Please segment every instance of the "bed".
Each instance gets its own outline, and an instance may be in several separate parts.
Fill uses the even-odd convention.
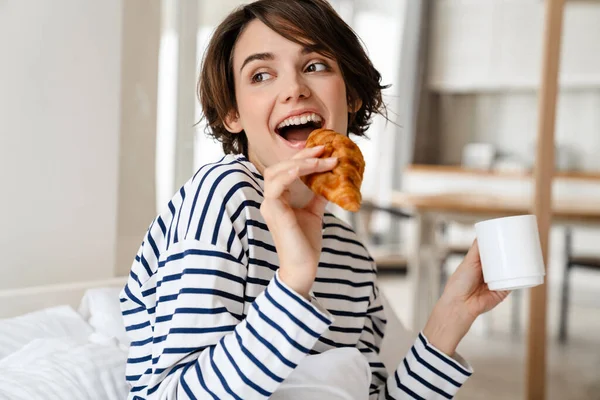
[[[126,281],[125,277],[104,280],[42,286],[0,291],[0,399],[23,400],[82,400],[115,400],[127,398],[128,388],[125,376],[128,342],[120,311],[118,294]],[[388,311],[388,333],[382,345],[382,358],[388,369],[393,370],[412,343],[414,337],[406,332],[395,316]],[[341,382],[347,381],[347,376],[340,376]]]

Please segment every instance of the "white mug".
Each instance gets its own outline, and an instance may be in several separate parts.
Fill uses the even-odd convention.
[[[536,216],[532,215],[517,216],[493,219],[476,223],[475,228],[483,270],[484,279],[490,290],[509,290],[526,288],[539,285],[544,282],[545,270],[541,248]]]

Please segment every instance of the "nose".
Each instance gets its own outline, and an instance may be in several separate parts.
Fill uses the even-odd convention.
[[[296,73],[290,75],[289,78],[284,81],[283,85],[283,89],[280,97],[282,101],[286,103],[295,100],[304,99],[310,97],[311,93],[308,86],[304,80],[301,74]]]

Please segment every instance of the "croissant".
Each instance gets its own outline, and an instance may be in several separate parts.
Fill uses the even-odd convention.
[[[337,157],[339,161],[336,167],[332,170],[327,172],[310,174],[301,178],[304,183],[314,192],[323,196],[330,201],[349,211],[357,212],[360,208],[362,198],[360,190],[363,178],[365,163],[363,156],[358,146],[346,136],[329,129],[315,129],[309,136],[306,142],[306,148],[324,145],[325,149],[321,157]]]

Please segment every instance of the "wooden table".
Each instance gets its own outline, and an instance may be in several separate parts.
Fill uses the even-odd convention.
[[[482,220],[515,215],[530,214],[533,206],[532,199],[502,196],[493,196],[482,194],[446,193],[434,194],[408,194],[397,192],[393,196],[392,203],[394,207],[404,209],[412,213],[416,220],[416,239],[409,258],[409,272],[415,284],[414,288],[413,329],[418,330],[423,328],[432,309],[439,296],[440,288],[439,260],[436,259],[435,226],[440,221],[454,221],[466,224],[472,224]],[[600,202],[587,202],[576,199],[564,199],[553,204],[553,223],[564,225],[593,225],[600,226]]]

